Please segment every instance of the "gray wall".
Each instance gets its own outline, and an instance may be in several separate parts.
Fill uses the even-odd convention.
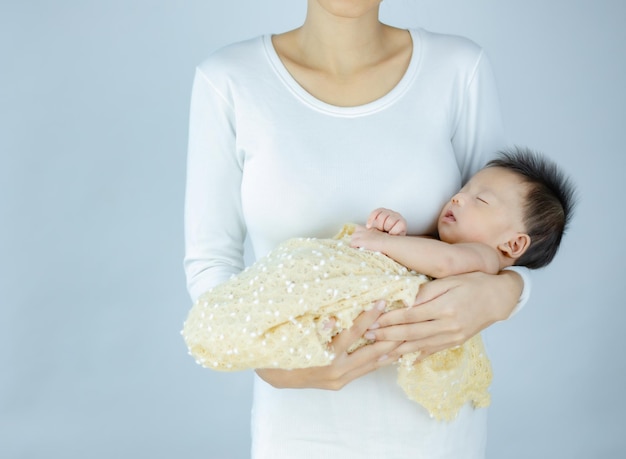
[[[218,46],[265,32],[281,32],[297,25],[304,15],[305,0],[164,1],[160,0],[0,0],[0,458],[246,458],[249,445],[250,373],[220,374],[199,368],[187,354],[179,332],[189,306],[182,270],[182,210],[188,103],[194,66]],[[578,183],[582,199],[573,225],[554,264],[535,275],[532,299],[519,316],[490,328],[487,337],[496,374],[490,416],[489,458],[617,458],[626,454],[622,415],[626,410],[622,389],[626,386],[623,331],[625,314],[623,186],[626,91],[626,4],[621,0],[385,0],[381,13],[388,23],[467,35],[487,48],[497,76],[510,141],[543,150],[559,161]]]

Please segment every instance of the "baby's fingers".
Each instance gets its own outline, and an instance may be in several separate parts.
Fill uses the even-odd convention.
[[[367,220],[366,225],[367,229],[375,228],[381,230],[382,230],[382,223],[384,223],[384,217],[379,221],[381,214],[387,209],[379,208],[371,212]]]

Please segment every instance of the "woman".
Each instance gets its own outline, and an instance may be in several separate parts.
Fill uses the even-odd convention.
[[[192,299],[243,269],[243,244],[247,233],[258,258],[292,236],[330,237],[347,221],[363,221],[374,207],[391,207],[406,216],[411,234],[433,233],[438,210],[450,195],[498,149],[504,146],[497,96],[489,64],[479,47],[468,40],[416,30],[401,30],[382,24],[378,18],[380,0],[308,0],[307,15],[303,26],[283,34],[258,38],[224,48],[209,58],[197,70],[192,97],[186,204],[186,270]],[[524,282],[517,272],[505,271],[497,275],[475,273],[433,281],[420,291],[414,308],[382,314],[377,307],[361,315],[352,328],[341,333],[334,342],[336,358],[331,366],[291,371],[257,369],[252,420],[253,458],[412,458],[478,458],[484,456],[486,412],[466,406],[453,423],[436,422],[407,399],[395,382],[395,369],[388,366],[402,354],[419,350],[425,355],[459,344],[490,324],[508,317],[518,302]],[[367,331],[375,332],[376,342],[350,354],[345,351]]]

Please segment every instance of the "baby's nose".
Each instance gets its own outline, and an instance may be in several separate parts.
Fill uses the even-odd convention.
[[[458,193],[452,197],[452,202],[457,205],[461,206],[464,204],[464,200],[462,194],[460,193]]]

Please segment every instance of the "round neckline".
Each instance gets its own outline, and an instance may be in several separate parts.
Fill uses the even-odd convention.
[[[408,29],[412,40],[413,48],[408,67],[399,82],[387,93],[381,97],[365,104],[354,106],[338,106],[327,103],[317,98],[304,89],[293,77],[282,62],[272,43],[272,34],[267,34],[262,37],[266,54],[272,67],[285,86],[302,102],[314,109],[331,115],[351,117],[365,115],[382,110],[397,101],[409,88],[418,70],[421,56],[421,42],[418,30]]]

